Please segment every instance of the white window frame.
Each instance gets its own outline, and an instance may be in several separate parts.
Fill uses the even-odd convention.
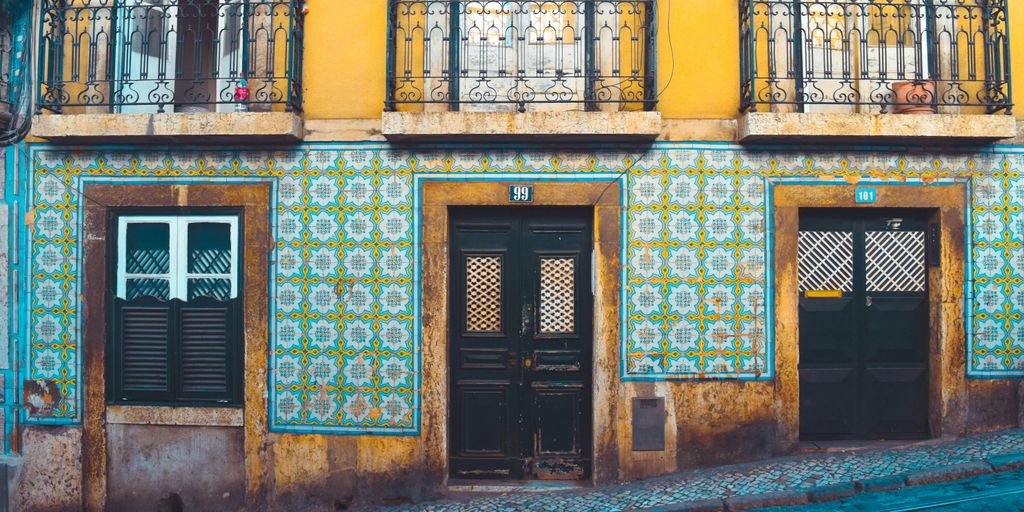
[[[230,299],[238,297],[238,264],[239,256],[238,233],[238,216],[190,215],[186,216],[150,215],[125,215],[118,218],[118,245],[116,275],[116,297],[122,299],[126,299],[126,283],[128,279],[166,279],[169,283],[168,300],[178,299],[182,301],[188,301],[188,283],[190,279],[227,279],[230,283]],[[126,272],[127,228],[129,224],[167,224],[169,228],[169,263],[168,274],[138,274]],[[188,273],[188,233],[189,225],[203,223],[229,224],[230,234],[230,265],[229,274]]]

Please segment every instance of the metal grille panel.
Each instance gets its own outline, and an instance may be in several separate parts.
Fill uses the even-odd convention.
[[[844,231],[800,231],[798,238],[798,257],[799,291],[818,290],[840,290],[846,292],[853,292],[853,233]]]
[[[575,331],[575,258],[541,258],[540,287],[540,332],[546,334],[570,333]]]
[[[919,231],[867,231],[866,236],[866,287],[869,292],[924,292],[925,286],[924,233]]]
[[[501,299],[502,259],[497,256],[474,256],[466,258],[466,329],[470,332],[500,332],[502,328],[501,321]]]

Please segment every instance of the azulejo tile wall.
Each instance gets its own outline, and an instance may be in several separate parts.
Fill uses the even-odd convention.
[[[123,147],[73,151],[45,145],[33,146],[26,218],[31,220],[31,278],[28,311],[30,338],[22,378],[53,380],[65,398],[50,418],[26,418],[29,422],[78,423],[81,364],[78,311],[82,192],[85,183],[270,182],[276,203],[271,220],[277,243],[273,260],[270,395],[272,429],[310,432],[416,434],[419,427],[420,353],[418,311],[419,184],[431,179],[622,179],[624,234],[622,378],[658,380],[702,378],[763,379],[773,376],[771,324],[770,187],[792,179],[819,183],[895,182],[937,187],[958,179],[972,183],[973,271],[968,371],[971,376],[1024,376],[1024,282],[1024,250],[1021,246],[1024,156],[1012,150],[956,156],[860,152],[751,151],[728,145],[665,144],[644,148],[605,148],[586,153],[451,146],[413,152],[378,144],[312,144],[286,150],[205,151],[195,150],[158,151]]]

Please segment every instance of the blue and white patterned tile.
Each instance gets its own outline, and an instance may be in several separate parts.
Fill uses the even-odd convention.
[[[630,154],[614,152],[579,152],[422,150],[414,152],[389,148],[339,145],[288,150],[231,152],[116,152],[35,150],[32,260],[34,285],[33,343],[59,343],[68,396],[78,396],[75,375],[77,333],[44,325],[75,325],[78,248],[78,178],[85,176],[123,177],[204,173],[212,177],[239,169],[248,175],[275,179],[276,270],[274,307],[274,362],[305,345],[315,352],[358,353],[380,349],[398,352],[411,369],[420,349],[413,330],[413,256],[412,161],[418,172],[561,172],[620,171]],[[1016,298],[1024,287],[1013,283],[993,296],[984,288],[1006,268],[1020,272],[1021,209],[1023,155],[990,154],[934,157],[885,153],[768,153],[721,147],[701,149],[656,146],[629,172],[626,223],[627,298],[637,316],[626,319],[623,352],[629,355],[624,376],[695,377],[692,359],[659,356],[664,337],[672,348],[696,343],[665,334],[684,324],[696,334],[708,332],[686,323],[722,295],[714,307],[741,306],[740,330],[766,320],[749,306],[766,287],[765,177],[884,173],[899,180],[898,172],[950,173],[973,179],[973,260],[978,312],[985,316],[1021,310]],[[356,400],[360,392],[341,390],[331,397],[343,405],[339,414],[312,419],[309,410],[320,391],[283,389],[279,383],[273,394],[276,425],[337,425],[340,433],[349,425],[386,427],[412,424],[383,413],[384,400],[403,400],[411,408],[416,389],[389,394],[370,387],[372,392]],[[972,357],[968,372],[1016,370],[1015,360]],[[738,367],[699,372],[704,377],[732,378],[751,363],[741,360]],[[713,282],[733,283],[739,278],[739,288],[724,291]],[[649,323],[657,323],[651,339],[639,339]],[[1010,347],[1022,347],[1024,341],[1006,334]],[[1012,222],[1003,226],[1002,211],[1011,211]],[[1013,326],[1024,322],[1010,317],[1001,321]],[[983,329],[975,331],[975,342],[985,337]],[[1011,244],[1005,251],[993,244]]]

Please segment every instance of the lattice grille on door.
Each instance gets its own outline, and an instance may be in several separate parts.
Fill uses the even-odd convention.
[[[540,273],[540,333],[549,334],[570,333],[575,331],[575,258],[541,258]]]
[[[502,259],[497,256],[472,256],[466,258],[466,328],[468,332],[500,332],[502,328],[501,321],[501,299]]]
[[[924,233],[920,231],[867,231],[866,236],[866,289],[872,292],[923,292],[925,288]]]
[[[811,290],[840,290],[846,292],[853,292],[853,232],[837,231],[800,231],[798,235],[798,288],[800,292]]]

